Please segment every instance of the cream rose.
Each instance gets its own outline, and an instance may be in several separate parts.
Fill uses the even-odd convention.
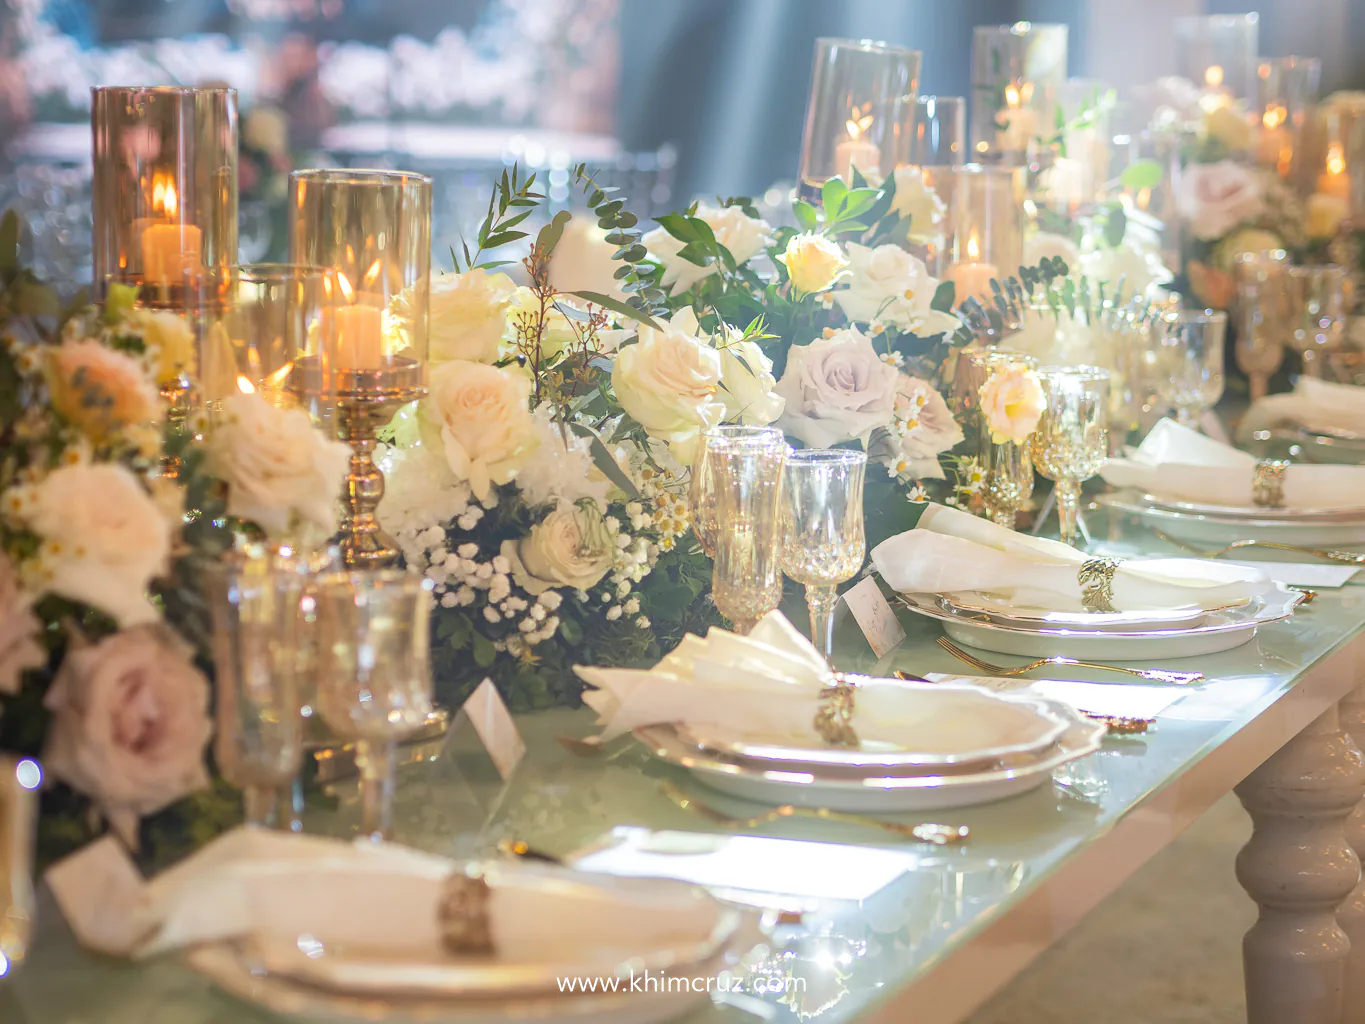
[[[1255,142],[1256,134],[1247,112],[1233,101],[1229,101],[1212,105],[1204,112],[1204,130],[1208,136],[1221,142],[1230,150],[1238,152],[1250,149]]]
[[[1235,162],[1224,161],[1210,164],[1192,164],[1183,171],[1177,203],[1179,214],[1188,221],[1195,236],[1203,240],[1211,241],[1222,237],[1241,224],[1255,219],[1261,213],[1263,205],[1260,185],[1253,173]]]
[[[942,478],[943,474],[937,458],[939,454],[954,447],[964,439],[963,433],[942,395],[927,381],[902,373],[897,376],[894,413],[897,437],[909,475],[922,478]]]
[[[785,267],[797,296],[821,292],[833,286],[842,276],[848,265],[848,261],[836,243],[830,239],[813,233],[803,233],[792,236],[783,253],[775,258]]]
[[[141,626],[112,635],[91,646],[72,646],[43,702],[52,717],[42,757],[47,772],[89,797],[127,844],[135,845],[137,819],[161,810],[178,799],[209,784],[202,757],[213,728],[207,714],[209,687],[206,678],[191,664],[189,647],[161,626]]]
[[[826,448],[855,438],[866,443],[871,432],[878,427],[891,428],[894,419],[898,371],[880,358],[868,338],[852,327],[805,345],[791,347],[783,377],[777,382],[776,393],[785,399],[785,410],[777,425],[810,446]]]
[[[707,224],[719,244],[725,247],[738,263],[744,263],[758,255],[767,243],[772,228],[765,221],[750,217],[737,206],[718,208],[700,202],[694,216]],[[645,233],[641,239],[651,255],[664,267],[662,284],[671,289],[671,295],[681,294],[698,282],[718,271],[718,265],[699,266],[677,255],[684,244],[661,227]]]
[[[503,542],[501,554],[508,558],[515,583],[534,596],[552,588],[565,587],[586,590],[600,582],[612,565],[613,553],[609,538],[597,512],[568,505],[561,505],[532,527],[527,536],[518,541],[508,540]]]
[[[31,609],[32,599],[22,591],[12,561],[0,552],[0,693],[13,695],[19,691],[24,671],[43,667],[47,662],[47,653],[38,638],[41,624]]]
[[[847,275],[848,287],[832,293],[846,316],[853,321],[891,324],[922,337],[954,332],[961,324],[951,315],[931,309],[931,304],[939,282],[930,276],[923,262],[898,246],[889,244],[871,248],[852,243],[847,246],[849,266]]]
[[[579,213],[566,224],[560,240],[553,250],[549,272],[549,283],[559,292],[593,291],[623,300],[628,296],[622,287],[623,282],[614,277],[615,271],[624,264],[613,259],[613,254],[619,248],[606,241],[607,231],[599,226],[593,217]]]
[[[772,372],[772,363],[755,341],[743,339],[742,332],[723,324],[722,333],[710,339],[720,357],[721,369],[720,385],[716,397],[724,406],[724,421],[758,426],[770,424],[782,413],[784,401],[774,394],[775,378]],[[694,311],[688,306],[672,315],[670,323],[685,333],[702,336]]]
[[[506,315],[517,288],[505,273],[489,273],[481,268],[462,273],[432,276],[428,304],[429,360],[434,365],[454,360],[488,363],[496,362],[506,326]],[[407,301],[400,296],[395,311],[401,316]]]
[[[895,193],[892,200],[892,210],[909,223],[908,239],[912,242],[923,244],[942,235],[947,208],[943,200],[927,182],[923,171],[915,166],[898,167],[893,174]]]
[[[183,373],[192,376],[196,370],[196,343],[194,334],[183,316],[172,312],[143,309],[134,309],[128,315],[127,322],[142,338],[155,379],[158,384],[170,383]]]
[[[350,446],[325,436],[315,428],[304,410],[277,408],[255,393],[230,395],[223,403],[223,416],[208,438],[208,462],[210,470],[228,485],[227,513],[255,523],[268,533],[279,537],[301,522],[312,524],[328,535],[336,531],[338,506],[350,461]]]
[[[553,362],[577,341],[577,336],[567,316],[553,305],[546,312],[545,329],[541,338],[540,357],[543,363]],[[507,337],[510,345],[515,345],[519,325],[525,323],[533,330],[539,313],[539,302],[532,289],[522,286],[517,288],[507,310]],[[557,302],[571,307],[575,305],[560,297]]]
[[[1024,266],[1037,266],[1044,258],[1060,258],[1067,264],[1069,274],[1077,270],[1080,260],[1080,250],[1072,240],[1065,235],[1039,231],[1031,234],[1025,239],[1022,258]]]
[[[124,428],[160,420],[163,414],[157,388],[136,359],[95,341],[86,340],[63,343],[51,349],[48,357],[47,378],[53,408],[93,441],[103,442]]]
[[[1284,248],[1286,242],[1275,232],[1259,228],[1244,228],[1232,233],[1216,246],[1212,253],[1214,266],[1218,269],[1230,273],[1235,270],[1237,257],[1244,253],[1256,253]]]
[[[696,321],[689,311],[681,311],[657,330],[642,325],[637,342],[619,349],[612,374],[612,387],[621,406],[651,437],[668,443],[674,456],[683,464],[690,464],[701,431],[722,421],[726,408],[718,396],[722,372],[721,356],[695,334]]]
[[[116,463],[66,465],[53,471],[33,488],[19,515],[43,542],[38,556],[44,575],[43,590],[86,604],[110,616],[123,627],[156,621],[159,616],[145,594],[152,579],[166,568],[171,546],[171,530],[160,508],[132,472]]]
[[[492,484],[508,484],[535,450],[536,432],[529,404],[531,383],[527,377],[513,371],[456,359],[431,370],[428,411],[440,428],[441,442],[448,464],[459,480],[467,481],[475,497],[482,501],[489,495]]]
[[[1314,193],[1307,201],[1307,213],[1305,229],[1309,238],[1315,240],[1330,239],[1336,235],[1342,223],[1349,214],[1349,205],[1345,199],[1335,195],[1324,193]]]
[[[994,372],[980,388],[980,406],[993,443],[1000,444],[1008,442],[1021,443],[1036,430],[1040,419],[1047,407],[1046,398],[1037,375],[1031,371],[1020,367]]]

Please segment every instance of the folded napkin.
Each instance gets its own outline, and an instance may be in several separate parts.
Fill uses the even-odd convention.
[[[1286,425],[1325,431],[1338,430],[1365,435],[1365,388],[1354,385],[1329,382],[1302,375],[1293,392],[1264,397],[1252,403],[1240,425],[1239,435],[1246,440],[1256,431]]]
[[[956,509],[930,503],[914,529],[883,541],[871,553],[873,564],[887,582],[898,592],[941,594],[973,592],[997,595],[1018,607],[1062,611],[1083,611],[1078,571],[1091,556],[1062,543],[1024,535]],[[1213,608],[1241,602],[1274,588],[1268,576],[1256,568],[1196,559],[1136,559],[1120,562],[1112,580],[1112,605],[1119,611],[1164,610],[1194,607]]]
[[[1099,472],[1112,486],[1135,489],[1160,498],[1246,508],[1254,508],[1254,472],[1257,460],[1253,455],[1233,448],[1168,419],[1159,421],[1139,447],[1126,458],[1108,460]],[[1290,508],[1335,508],[1365,506],[1365,466],[1313,465],[1290,465],[1283,475],[1283,506]]]

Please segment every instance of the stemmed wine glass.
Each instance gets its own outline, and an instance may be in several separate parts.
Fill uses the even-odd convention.
[[[319,580],[315,590],[317,643],[318,708],[327,726],[340,738],[355,741],[362,802],[362,833],[374,839],[388,838],[391,828],[396,742],[422,726],[432,710],[432,684],[429,654],[429,622],[432,584],[428,579],[399,571],[333,573]]]
[[[1061,541],[1075,545],[1078,535],[1079,496],[1082,482],[1097,473],[1107,456],[1107,413],[1109,401],[1109,375],[1107,371],[1091,367],[1044,367],[1037,372],[1047,400],[1047,407],[1032,438],[1033,464],[1043,476],[1054,481]]]
[[[710,542],[714,561],[712,595],[714,603],[739,633],[748,633],[762,616],[779,606],[782,591],[779,548],[782,469],[787,449],[782,432],[773,429],[750,433],[708,433],[705,439],[704,476],[702,487],[704,519],[699,535],[704,546]]]
[[[782,444],[783,433],[778,428],[731,424],[708,428],[703,434],[691,470],[689,493],[689,510],[693,532],[703,553],[710,558],[715,557],[716,513],[716,496],[706,454],[712,441],[719,449],[731,442],[747,438],[774,444]]]
[[[855,576],[866,557],[863,509],[866,452],[843,449],[806,449],[787,453],[783,481],[781,566],[786,575],[805,586],[813,642],[828,661],[832,659],[834,611],[837,601],[837,585]]]
[[[1313,377],[1323,378],[1324,358],[1344,348],[1346,322],[1345,293],[1346,272],[1343,267],[1332,265],[1292,267],[1289,271],[1290,330],[1287,339],[1301,357],[1304,373]]]
[[[1235,269],[1239,323],[1235,352],[1237,366],[1248,376],[1252,401],[1267,395],[1269,379],[1283,364],[1285,336],[1288,332],[1289,262],[1285,250],[1277,250],[1239,254]]]
[[[1155,323],[1159,389],[1162,398],[1174,408],[1179,423],[1198,430],[1201,413],[1215,405],[1224,390],[1224,343],[1227,315],[1219,310],[1174,310],[1159,317]]]

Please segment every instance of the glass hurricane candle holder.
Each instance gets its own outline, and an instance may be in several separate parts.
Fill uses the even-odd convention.
[[[1224,341],[1226,332],[1227,314],[1221,311],[1193,309],[1172,311],[1157,318],[1153,324],[1157,367],[1158,393],[1175,411],[1178,422],[1194,429],[1199,429],[1201,415],[1216,404],[1224,391]]]
[[[347,566],[376,568],[390,564],[399,556],[395,542],[381,531],[374,513],[384,491],[383,475],[372,459],[378,432],[400,408],[426,394],[431,214],[431,178],[402,171],[306,170],[291,173],[290,255],[292,263],[323,268],[326,273],[317,330],[309,332],[290,376],[289,388],[334,414],[339,436],[350,444],[354,452],[347,484],[348,507],[342,523],[342,553]]]
[[[800,195],[809,200],[818,200],[823,183],[834,176],[850,180],[854,166],[868,179],[879,181],[909,162],[916,112],[915,102],[922,55],[916,51],[867,40],[821,38],[816,40],[811,91],[807,106],[798,176]]]
[[[722,450],[734,440],[750,439],[769,445],[781,445],[785,439],[782,431],[776,428],[732,424],[709,428],[703,434],[691,472],[689,487],[689,511],[694,535],[703,553],[709,558],[715,558],[716,537],[719,530],[716,506],[716,492],[712,473],[707,456],[712,446]]]
[[[1036,149],[1037,138],[1053,133],[1057,95],[1067,76],[1068,27],[1061,24],[1045,24],[1022,21],[1009,25],[979,25],[974,28],[971,60],[972,90],[971,137],[974,160],[1025,164]]]
[[[1176,70],[1178,74],[1199,86],[1220,91],[1239,99],[1253,99],[1259,51],[1258,40],[1259,15],[1254,12],[1240,14],[1178,17],[1174,23]]]
[[[1289,56],[1262,59],[1258,65],[1256,76],[1256,110],[1259,121],[1256,154],[1258,164],[1275,169],[1281,179],[1291,178],[1309,113],[1317,99],[1322,64],[1315,58]]]
[[[919,167],[947,167],[960,165],[965,162],[968,145],[966,134],[966,101],[963,96],[919,96],[916,102],[915,130],[911,145],[910,162]]]
[[[1024,229],[1023,204],[1026,171],[1022,168],[968,164],[954,169],[953,206],[951,217],[954,233],[953,263],[944,276],[955,284],[955,306],[972,297],[989,306],[992,302],[991,279],[1003,280],[1017,273],[1023,258]]]
[[[422,727],[432,712],[432,683],[429,654],[431,581],[402,571],[336,573],[319,579],[315,588],[317,643],[315,650],[319,709],[326,725],[337,737],[356,742],[355,764],[360,774],[362,834],[377,840],[390,837],[397,742]]]
[[[230,88],[112,87],[92,88],[93,224],[93,280],[101,296],[110,281],[138,286],[143,304],[172,310],[196,305],[205,271],[224,271],[238,260],[238,116],[236,91]]]
[[[1108,456],[1107,423],[1109,373],[1093,367],[1044,367],[1037,372],[1048,404],[1031,439],[1033,463],[1040,474],[1054,482],[1061,541],[1074,545],[1079,538],[1078,521],[1081,484],[1097,472]]]
[[[1324,361],[1327,356],[1341,351],[1345,344],[1346,310],[1346,269],[1335,265],[1291,267],[1288,272],[1288,285],[1290,318],[1287,339],[1301,358],[1304,374],[1320,378],[1324,376]]]
[[[1266,250],[1259,253],[1239,253],[1234,268],[1237,296],[1235,310],[1238,317],[1235,357],[1238,368],[1248,375],[1250,396],[1254,400],[1266,396],[1270,377],[1282,366],[1290,316],[1289,277],[1290,262],[1285,250]]]
[[[861,568],[866,556],[863,507],[866,452],[843,449],[804,449],[787,453],[783,479],[781,568],[788,577],[804,585],[810,618],[811,639],[827,660],[832,660],[834,617],[838,584],[852,578]]]
[[[783,466],[788,447],[780,434],[775,438],[768,436],[708,437],[706,458],[710,484],[716,499],[712,598],[719,611],[731,621],[736,632],[747,634],[761,617],[778,606],[781,600],[780,527],[780,500]]]

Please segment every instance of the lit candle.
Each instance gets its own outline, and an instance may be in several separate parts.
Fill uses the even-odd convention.
[[[1015,152],[1027,151],[1036,133],[1036,111],[1028,104],[1032,91],[1032,83],[1023,83],[1020,87],[1012,83],[1005,88],[1005,105],[997,117],[997,123],[1003,122],[1005,126],[996,130],[996,147],[1002,151]]]
[[[1292,135],[1286,124],[1287,112],[1283,106],[1278,104],[1265,109],[1262,118],[1262,125],[1257,144],[1257,160],[1260,165],[1285,169],[1283,173],[1287,173],[1288,163],[1292,156]]]
[[[1217,90],[1221,88],[1224,78],[1224,72],[1222,66],[1217,64],[1212,64],[1205,69],[1204,76],[1204,81],[1207,88]]]
[[[178,221],[179,198],[173,182],[168,176],[154,175],[152,190],[152,209],[156,216],[143,222],[140,238],[142,257],[142,275],[145,283],[165,286],[179,281],[187,274],[194,274],[202,265],[202,233],[199,227]]]
[[[345,273],[338,273],[337,278],[345,303],[323,310],[323,331],[336,366],[339,370],[374,370],[383,368],[384,363],[382,310],[378,306],[354,301],[357,297]]]
[[[855,165],[864,176],[871,174],[880,178],[880,147],[865,137],[873,123],[873,118],[869,112],[870,104],[865,104],[862,109],[854,108],[850,119],[845,122],[849,138],[837,145],[835,152],[835,164],[838,175],[848,182],[852,182],[852,170]]]
[[[1334,142],[1329,145],[1324,172],[1318,178],[1316,191],[1346,200],[1350,198],[1350,180],[1346,172],[1346,163],[1341,143]]]
[[[995,265],[988,262],[980,261],[980,247],[974,234],[969,240],[967,247],[967,261],[955,264],[947,270],[947,279],[953,281],[955,288],[955,304],[959,305],[969,297],[975,297],[984,303],[988,303],[992,300],[993,292],[990,286],[991,280],[999,277],[999,270]]]

